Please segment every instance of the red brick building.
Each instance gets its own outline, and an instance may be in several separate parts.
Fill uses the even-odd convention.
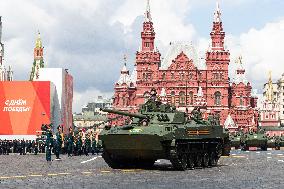
[[[155,40],[156,36],[150,10],[149,1],[148,0],[141,36],[141,46],[136,53],[136,63],[133,73],[130,75],[126,67],[126,62],[122,69],[120,77],[114,88],[115,91],[113,105],[114,108],[126,111],[136,111],[139,105],[145,102],[148,96],[151,88],[155,88],[160,95],[163,101],[173,104],[180,110],[191,110],[196,106],[202,106],[206,107],[205,115],[209,113],[220,113],[221,121],[223,125],[230,114],[237,126],[246,128],[256,126],[257,115],[254,109],[256,105],[257,98],[252,96],[251,91],[252,88],[250,84],[245,78],[245,71],[242,67],[241,57],[238,62],[239,67],[232,82],[230,81],[228,73],[230,58],[230,54],[229,50],[225,49],[224,43],[225,35],[221,18],[221,12],[218,3],[214,15],[213,26],[210,33],[211,41],[211,45],[205,56],[205,61],[198,58],[197,54],[193,45],[182,42],[171,43],[168,51],[164,59],[161,59],[161,55],[155,46]]]

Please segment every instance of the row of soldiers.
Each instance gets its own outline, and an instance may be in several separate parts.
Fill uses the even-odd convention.
[[[84,155],[88,156],[90,152],[94,155],[96,153],[98,154],[100,150],[100,147],[96,139],[96,133],[90,132],[86,134],[81,130],[78,131],[80,132],[75,133],[72,128],[69,129],[69,133],[65,136],[62,131],[62,127],[60,126],[57,127],[57,131],[55,136],[54,138],[51,129],[52,125],[45,125],[46,129],[44,129],[46,138],[45,142],[46,148],[46,159],[47,161],[51,161],[51,154],[53,151],[56,156],[56,160],[60,159],[59,155],[62,154],[68,154],[68,157],[80,155],[86,154]]]
[[[36,140],[23,140],[25,139],[19,140],[1,140],[0,138],[0,155],[9,155],[9,153],[18,153],[21,155],[25,155],[28,153],[30,154],[45,153],[45,146],[44,142]]]

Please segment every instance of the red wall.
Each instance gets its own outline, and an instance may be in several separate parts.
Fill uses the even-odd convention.
[[[50,124],[50,81],[10,81],[8,82],[0,82],[0,135],[35,135],[36,131],[40,130],[42,124]]]

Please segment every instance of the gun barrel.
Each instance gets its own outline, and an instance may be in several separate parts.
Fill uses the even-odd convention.
[[[101,111],[111,113],[125,116],[134,117],[141,119],[146,119],[149,118],[145,115],[139,114],[130,113],[116,110],[106,109],[101,109]]]

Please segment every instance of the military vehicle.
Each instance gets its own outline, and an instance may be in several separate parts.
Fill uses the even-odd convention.
[[[280,142],[280,137],[274,136],[272,137],[267,137],[267,147],[270,148],[274,148],[276,150],[280,150],[280,146],[281,140]]]
[[[102,111],[115,114],[132,117],[132,123],[122,126],[107,127],[100,133],[99,138],[102,142],[103,150],[102,156],[107,164],[114,169],[119,168],[151,168],[157,159],[169,159],[175,170],[186,170],[187,168],[216,166],[221,155],[228,156],[230,152],[230,146],[229,135],[219,123],[218,119],[212,116],[206,121],[202,119],[200,111],[196,110],[193,111],[193,115],[190,119],[185,112],[176,111],[175,107],[166,104],[162,104],[152,98],[141,106],[138,113],[132,113],[106,109]]]
[[[267,136],[265,134],[264,130],[259,130],[256,132],[251,131],[249,132],[244,134],[241,138],[241,142],[242,150],[245,151],[249,150],[249,147],[255,147],[259,148],[264,151],[266,151],[268,146],[267,140],[268,142]]]
[[[238,149],[241,147],[241,138],[243,134],[244,133],[238,133],[234,134],[230,134],[231,147],[235,147],[233,148]]]

